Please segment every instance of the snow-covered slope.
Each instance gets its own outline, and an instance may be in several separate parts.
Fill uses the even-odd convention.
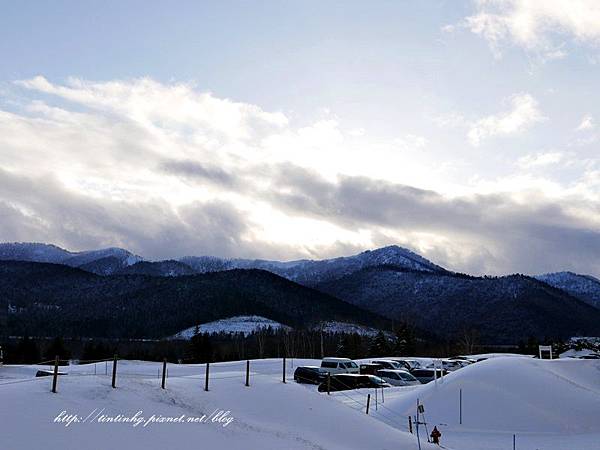
[[[566,271],[562,272],[551,273],[535,276],[535,278],[557,288],[565,291],[577,298],[597,308],[600,308],[600,280],[588,275],[581,275]]]
[[[70,374],[59,378],[58,393],[50,393],[50,378],[31,379],[38,367],[18,368],[20,378],[2,379],[2,374],[12,368],[0,368],[0,448],[8,450],[96,450],[100,449],[147,450],[185,450],[208,449],[239,450],[338,450],[361,449],[384,450],[416,450],[414,436],[391,427],[361,412],[345,407],[331,397],[313,392],[289,380],[285,385],[281,380],[281,359],[251,361],[250,387],[244,387],[245,362],[211,364],[210,391],[203,391],[204,366],[170,364],[166,390],[162,390],[157,375],[162,364],[120,360],[118,366],[117,389],[110,388],[110,377],[104,375],[104,363],[98,364],[94,375],[94,365],[65,368]],[[183,415],[183,423],[146,422],[134,427],[132,423],[99,423],[95,415],[132,417],[138,412],[145,419],[156,416],[179,418]],[[225,422],[191,423],[186,419],[212,415],[216,411],[227,411],[227,416],[234,419],[224,427]],[[63,411],[80,416],[82,421],[89,416],[85,423],[55,423],[54,419]],[[291,378],[294,368],[290,365],[287,370]],[[110,362],[106,370],[110,374]],[[428,450],[435,447],[423,446]]]
[[[385,407],[402,416],[414,415],[417,398],[424,405],[429,428],[436,424],[446,436],[447,445],[456,448],[472,449],[513,448],[508,446],[498,445],[497,440],[506,438],[505,442],[512,445],[512,433],[529,436],[530,445],[521,444],[516,448],[571,449],[599,448],[597,440],[600,434],[600,361],[588,360],[541,360],[530,358],[500,357],[477,363],[452,373],[436,384],[432,382],[417,389],[394,396],[390,394],[386,398]],[[475,436],[481,436],[481,442],[465,444]],[[462,426],[460,422],[460,390],[462,390]]]
[[[203,324],[185,329],[173,336],[173,339],[191,339],[195,334],[200,333],[212,334],[215,333],[241,333],[247,335],[260,330],[271,328],[272,330],[287,329],[291,328],[280,323],[264,317],[258,316],[236,316]]]

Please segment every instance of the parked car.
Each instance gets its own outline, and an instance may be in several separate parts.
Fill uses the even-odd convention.
[[[359,369],[360,369],[359,373],[362,374],[366,374],[375,375],[378,370],[383,369],[383,366],[379,364],[367,363],[363,363],[365,364],[360,364]]]
[[[411,371],[422,367],[422,365],[420,361],[411,359],[394,359],[392,360],[400,364],[406,368],[407,370]]]
[[[461,362],[465,362],[469,364],[477,362],[477,360],[475,359],[464,356],[455,356],[447,358],[449,360],[455,360]]]
[[[365,388],[377,388],[390,387],[390,384],[389,384],[379,377],[372,375],[346,374],[338,374],[336,375],[332,375],[329,381],[329,388],[331,392]],[[319,385],[318,390],[320,392],[327,392],[328,386],[328,381],[326,380]]]
[[[464,367],[463,362],[461,361],[455,360],[446,359],[442,360],[442,365],[443,369],[450,371],[454,371]]]
[[[406,367],[405,366],[393,360],[381,359],[379,360],[375,360],[370,362],[373,364],[377,364],[381,365],[384,369],[399,370],[403,369]]]
[[[348,373],[359,374],[359,367],[357,363],[348,358],[339,358],[327,357],[322,360],[321,364],[321,368],[333,375],[336,374]]]
[[[423,384],[426,384],[434,379],[434,368],[422,368],[420,369],[416,369],[411,372],[414,377]],[[447,375],[449,372],[446,370],[436,369],[438,378],[443,375]]]
[[[294,380],[299,383],[319,384],[324,381],[327,377],[328,372],[320,367],[314,366],[300,366],[295,369],[294,375]]]
[[[417,385],[422,384],[415,377],[408,372],[403,370],[398,370],[385,369],[377,371],[376,375],[381,378],[388,383],[393,386],[404,386]]]

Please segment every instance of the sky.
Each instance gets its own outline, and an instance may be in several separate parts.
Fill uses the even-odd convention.
[[[223,1],[219,2],[93,1],[15,2],[0,0],[0,241],[48,242],[76,251],[118,245],[152,260],[194,255],[277,259],[328,258],[394,244],[417,252],[448,269],[476,274],[537,273],[566,270],[600,276],[600,96],[600,3],[594,0],[300,1]]]

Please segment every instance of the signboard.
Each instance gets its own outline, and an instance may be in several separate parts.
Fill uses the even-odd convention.
[[[548,352],[550,356],[550,359],[553,359],[552,348],[552,346],[551,345],[545,346],[547,345],[540,345],[539,348],[539,358],[542,359],[543,359],[543,352]]]

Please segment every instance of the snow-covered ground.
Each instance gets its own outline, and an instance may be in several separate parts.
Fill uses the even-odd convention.
[[[174,339],[191,339],[197,332],[210,334],[215,333],[243,333],[245,336],[259,330],[270,328],[274,330],[283,329],[291,329],[291,328],[273,320],[260,316],[252,315],[254,316],[237,316],[202,324],[182,330],[172,337]]]
[[[316,393],[292,381],[292,364],[312,363],[316,361],[288,361],[288,383],[282,384],[282,360],[252,361],[251,387],[244,387],[245,362],[212,364],[210,368],[211,379],[209,392],[204,391],[204,365],[170,365],[166,391],[160,388],[159,369],[162,364],[121,360],[118,365],[117,390],[110,387],[110,377],[104,375],[104,363],[62,368],[68,375],[60,377],[57,395],[50,392],[51,378],[32,378],[39,366],[0,366],[0,449],[5,450],[88,450],[111,449],[144,450],[215,449],[240,450],[268,449],[365,449],[416,450],[414,437],[361,412],[346,407],[327,395]],[[102,410],[101,416],[115,417],[119,414],[132,418],[138,410],[146,420],[152,416],[199,418],[217,411],[229,411],[221,423],[159,423],[155,421],[134,427],[132,423],[100,423],[93,418]],[[81,421],[90,416],[86,423],[54,423],[54,419],[63,411],[79,416]],[[233,421],[226,425],[227,417],[233,417]],[[110,375],[111,362],[105,367]]]
[[[95,450],[99,448],[134,449],[185,449],[208,448],[238,449],[417,449],[415,436],[408,434],[408,415],[414,415],[417,398],[424,405],[428,431],[435,424],[443,434],[442,445],[457,450],[511,450],[514,433],[518,450],[600,450],[600,360],[541,360],[519,357],[497,357],[461,369],[446,376],[442,382],[413,387],[385,388],[383,400],[380,391],[364,390],[328,394],[317,393],[316,386],[295,384],[292,380],[293,368],[304,364],[317,365],[317,360],[288,360],[286,385],[282,383],[282,360],[276,359],[251,361],[250,387],[244,387],[245,361],[211,364],[210,392],[203,391],[205,366],[168,364],[167,390],[160,390],[160,362],[120,361],[118,365],[117,390],[110,387],[111,362],[60,368],[69,375],[59,377],[58,394],[50,393],[51,378],[32,378],[40,366],[0,366],[0,450],[59,449]],[[153,415],[192,418],[219,411],[230,411],[219,423],[172,423],[144,422],[135,428],[131,423],[98,423],[92,419],[103,408],[102,414],[111,417],[121,414],[131,418],[138,410],[146,420]],[[63,411],[85,418],[95,410],[86,423],[59,424],[52,421]],[[365,414],[367,394],[371,394],[370,415]],[[460,389],[462,393],[462,425],[459,413]]]

